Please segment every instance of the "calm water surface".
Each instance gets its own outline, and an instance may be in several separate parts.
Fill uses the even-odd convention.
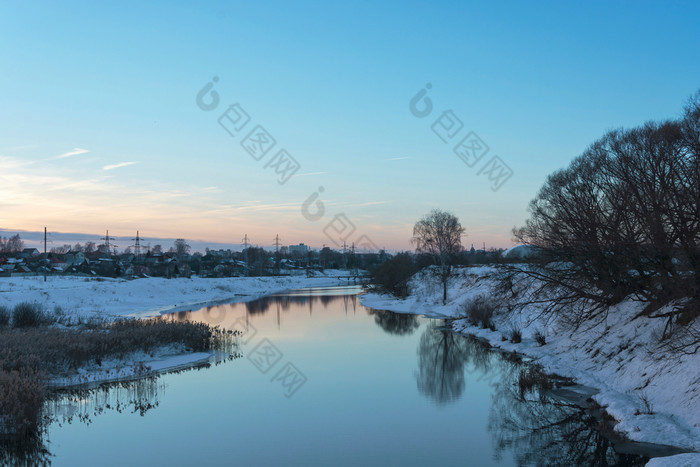
[[[616,454],[605,438],[587,424],[581,412],[565,403],[541,402],[537,394],[520,398],[515,383],[522,364],[475,341],[449,332],[441,321],[368,309],[358,303],[359,288],[347,287],[296,291],[251,302],[220,306],[169,316],[175,320],[198,320],[246,331],[241,338],[239,358],[205,368],[91,392],[55,402],[52,409],[58,418],[50,426],[44,444],[54,465],[351,465],[558,465],[638,462]],[[74,415],[69,423],[61,416]]]

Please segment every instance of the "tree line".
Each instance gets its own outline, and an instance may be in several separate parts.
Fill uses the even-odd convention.
[[[700,307],[700,92],[690,98],[679,119],[647,123],[636,128],[611,130],[591,145],[567,167],[550,175],[529,206],[530,216],[525,225],[514,230],[515,240],[536,249],[539,258],[528,268],[516,268],[539,284],[531,299],[554,298],[547,311],[564,314],[575,324],[605,316],[613,305],[629,297],[647,304],[639,315],[666,319],[665,337],[669,336],[675,325],[689,323],[699,316]]]
[[[557,315],[574,326],[606,317],[612,306],[629,299],[645,304],[637,315],[666,320],[661,342],[675,350],[693,353],[700,350],[700,210],[700,95],[700,91],[688,100],[679,118],[647,123],[637,127],[611,130],[592,144],[566,167],[551,174],[528,207],[529,217],[524,226],[512,230],[517,243],[531,247],[525,263],[504,262],[495,254],[489,262],[501,264],[499,289],[512,297],[528,297],[515,306],[541,305],[545,315]],[[399,254],[373,271],[375,280],[382,289],[401,296],[408,295],[408,279],[422,268],[431,263],[443,286],[443,304],[447,298],[447,287],[455,265],[466,265],[461,240],[464,230],[455,215],[435,209],[415,224],[412,241],[416,247],[416,256],[408,253]]]

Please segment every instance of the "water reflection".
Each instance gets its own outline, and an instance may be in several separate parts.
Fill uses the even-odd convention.
[[[417,351],[418,357],[418,369],[416,375],[418,391],[440,404],[445,404],[456,401],[463,393],[465,386],[465,374],[464,367],[467,356],[466,344],[467,340],[443,328],[437,327],[436,321],[427,326],[421,337]]]
[[[341,288],[337,287],[331,288],[305,291],[290,291],[289,293],[266,296],[252,301],[206,307],[200,310],[170,313],[164,316],[177,321],[201,321],[211,325],[218,326],[228,329],[234,329],[238,315],[237,310],[245,310],[246,321],[254,317],[264,316],[269,312],[274,311],[277,315],[278,326],[281,326],[281,314],[307,307],[309,315],[313,315],[314,307],[321,310],[326,309],[335,302],[342,302],[345,314],[357,312],[358,303],[357,293],[362,289],[356,287]],[[345,289],[344,293],[338,289]]]
[[[630,466],[644,465],[649,457],[616,452],[612,432],[607,433],[595,413],[552,396],[551,393],[531,393],[521,396],[517,384],[518,374],[526,367],[516,356],[495,351],[487,344],[475,338],[454,334],[440,321],[435,321],[425,328],[418,347],[418,370],[416,376],[419,391],[440,406],[456,402],[465,390],[467,382],[465,375],[480,381],[486,380],[493,389],[487,429],[491,434],[494,446],[494,460],[501,461],[506,453],[513,455],[518,465],[555,465]]]
[[[96,417],[108,412],[127,413],[136,413],[142,416],[159,405],[159,399],[165,388],[158,376],[150,376],[139,380],[106,384],[90,389],[73,389],[54,393],[44,404],[43,417],[46,427],[52,424],[58,427],[76,422],[90,425]],[[41,432],[27,440],[0,440],[0,465],[50,465],[53,459],[47,427]]]
[[[417,315],[409,314],[394,313],[386,311],[367,309],[367,313],[372,316],[374,316],[374,320],[377,325],[387,333],[400,336],[413,334],[420,326],[420,323]]]
[[[151,424],[170,445],[171,457],[156,458],[154,462],[190,464],[204,463],[232,463],[234,447],[236,463],[277,465],[292,461],[301,464],[348,465],[379,464],[394,465],[463,464],[465,454],[473,465],[641,465],[645,458],[618,454],[611,438],[598,430],[596,415],[551,395],[528,394],[522,397],[516,385],[519,373],[526,366],[515,356],[498,352],[479,340],[454,334],[444,321],[368,309],[357,303],[356,290],[294,291],[249,302],[214,307],[169,315],[172,319],[202,321],[226,327],[247,319],[256,333],[249,347],[267,337],[309,376],[309,384],[290,400],[284,397],[257,368],[246,360],[198,374],[173,379],[168,400],[160,406],[164,388],[156,378],[59,396],[47,406],[47,416],[52,417],[54,427],[79,421],[89,424],[99,415],[112,412],[148,413]],[[21,451],[2,450],[0,463],[42,464],[52,460],[49,443],[43,439]],[[116,444],[132,445],[143,433],[127,433],[123,423],[92,425],[90,435],[99,427],[102,431],[91,439],[106,440],[99,449],[107,449]],[[85,431],[65,435],[55,447],[60,457],[85,448]],[[133,453],[117,452],[115,459],[132,458],[145,464],[151,445]],[[173,419],[200,428],[196,433],[174,426]],[[235,433],[235,446],[231,437],[231,420],[244,422]],[[407,449],[406,439],[422,438]],[[304,430],[291,430],[303,418]],[[357,435],[349,443],[347,433]]]
[[[643,465],[650,459],[647,457],[617,452],[611,440],[613,434],[602,431],[599,419],[590,412],[570,403],[546,395],[532,394],[521,397],[513,379],[506,379],[497,385],[490,410],[488,429],[491,433],[495,448],[495,456],[498,460],[506,452],[513,453],[519,465],[551,465],[632,466]]]

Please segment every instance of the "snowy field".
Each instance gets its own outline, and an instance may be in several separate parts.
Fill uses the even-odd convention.
[[[598,389],[593,398],[620,422],[615,428],[632,440],[670,445],[700,451],[700,354],[670,357],[660,355],[655,346],[664,324],[662,320],[645,318],[632,319],[640,310],[640,303],[625,302],[612,309],[606,321],[596,326],[570,332],[554,320],[546,322],[538,315],[539,307],[534,307],[509,315],[497,313],[494,319],[496,331],[474,327],[462,319],[454,321],[453,326],[458,331],[487,339],[493,346],[530,355],[549,372],[575,378],[578,383]],[[411,296],[405,300],[373,293],[360,296],[362,304],[372,308],[419,314],[439,318],[458,318],[462,312],[462,304],[479,295],[492,296],[493,281],[486,276],[494,270],[488,267],[459,269],[449,288],[447,305],[442,305],[442,284],[420,272],[411,281]],[[652,465],[687,465],[700,466],[700,453],[656,459]],[[514,325],[522,330],[522,343],[514,344],[504,340]],[[546,335],[546,344],[540,347],[533,336],[538,329]]]
[[[12,306],[22,301],[39,302],[50,312],[59,307],[68,317],[85,319],[97,318],[110,320],[121,317],[149,317],[168,312],[195,310],[210,305],[247,301],[269,294],[297,288],[329,286],[340,284],[338,276],[349,276],[348,271],[327,270],[311,278],[304,276],[212,278],[148,278],[132,280],[103,278],[90,278],[63,276],[49,276],[46,282],[40,277],[0,278],[0,305]]]
[[[43,277],[0,278],[0,304],[12,308],[15,304],[26,301],[40,303],[47,312],[57,312],[63,316],[61,321],[76,323],[93,319],[108,321],[123,317],[151,317],[170,312],[195,310],[211,305],[250,301],[265,295],[298,288],[333,286],[348,283],[337,276],[349,276],[348,271],[327,270],[311,278],[304,275],[280,277],[245,277],[212,279],[195,277],[171,279],[159,278],[147,278],[134,280],[61,276],[50,276],[45,283]],[[217,357],[210,353],[188,352],[183,348],[172,346],[150,354],[135,353],[126,360],[113,359],[109,361],[103,361],[102,365],[79,369],[76,373],[52,380],[51,386],[66,386],[128,379],[158,371],[168,371],[207,362]]]

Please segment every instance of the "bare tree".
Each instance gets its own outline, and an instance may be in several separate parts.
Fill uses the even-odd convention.
[[[89,241],[88,240],[85,244],[84,251],[86,253],[93,253],[95,250],[96,252],[96,246],[95,242]]]
[[[611,131],[593,144],[567,168],[551,175],[530,205],[530,216],[525,226],[513,232],[520,242],[535,247],[540,253],[540,261],[517,271],[539,285],[529,298],[547,303],[547,311],[564,313],[574,325],[608,314],[609,307],[626,298],[632,298],[647,304],[641,314],[651,317],[668,319],[666,338],[675,321],[689,323],[700,315],[700,196],[700,93],[690,100],[682,119],[657,123],[652,122],[636,128]],[[684,305],[675,306],[669,311],[658,312],[664,304],[684,301]]]
[[[21,252],[24,248],[24,243],[21,239],[19,234],[16,234],[8,238],[0,238],[0,252],[7,253],[16,253]]]
[[[190,251],[190,245],[188,244],[187,243],[185,239],[180,238],[175,240],[174,245],[174,251],[177,255],[177,256],[181,258],[182,257]]]
[[[448,281],[451,276],[455,259],[462,249],[461,238],[466,232],[455,215],[435,208],[414,225],[412,243],[416,245],[416,252],[429,254],[438,266],[440,279],[443,285],[443,304],[446,303]]]

